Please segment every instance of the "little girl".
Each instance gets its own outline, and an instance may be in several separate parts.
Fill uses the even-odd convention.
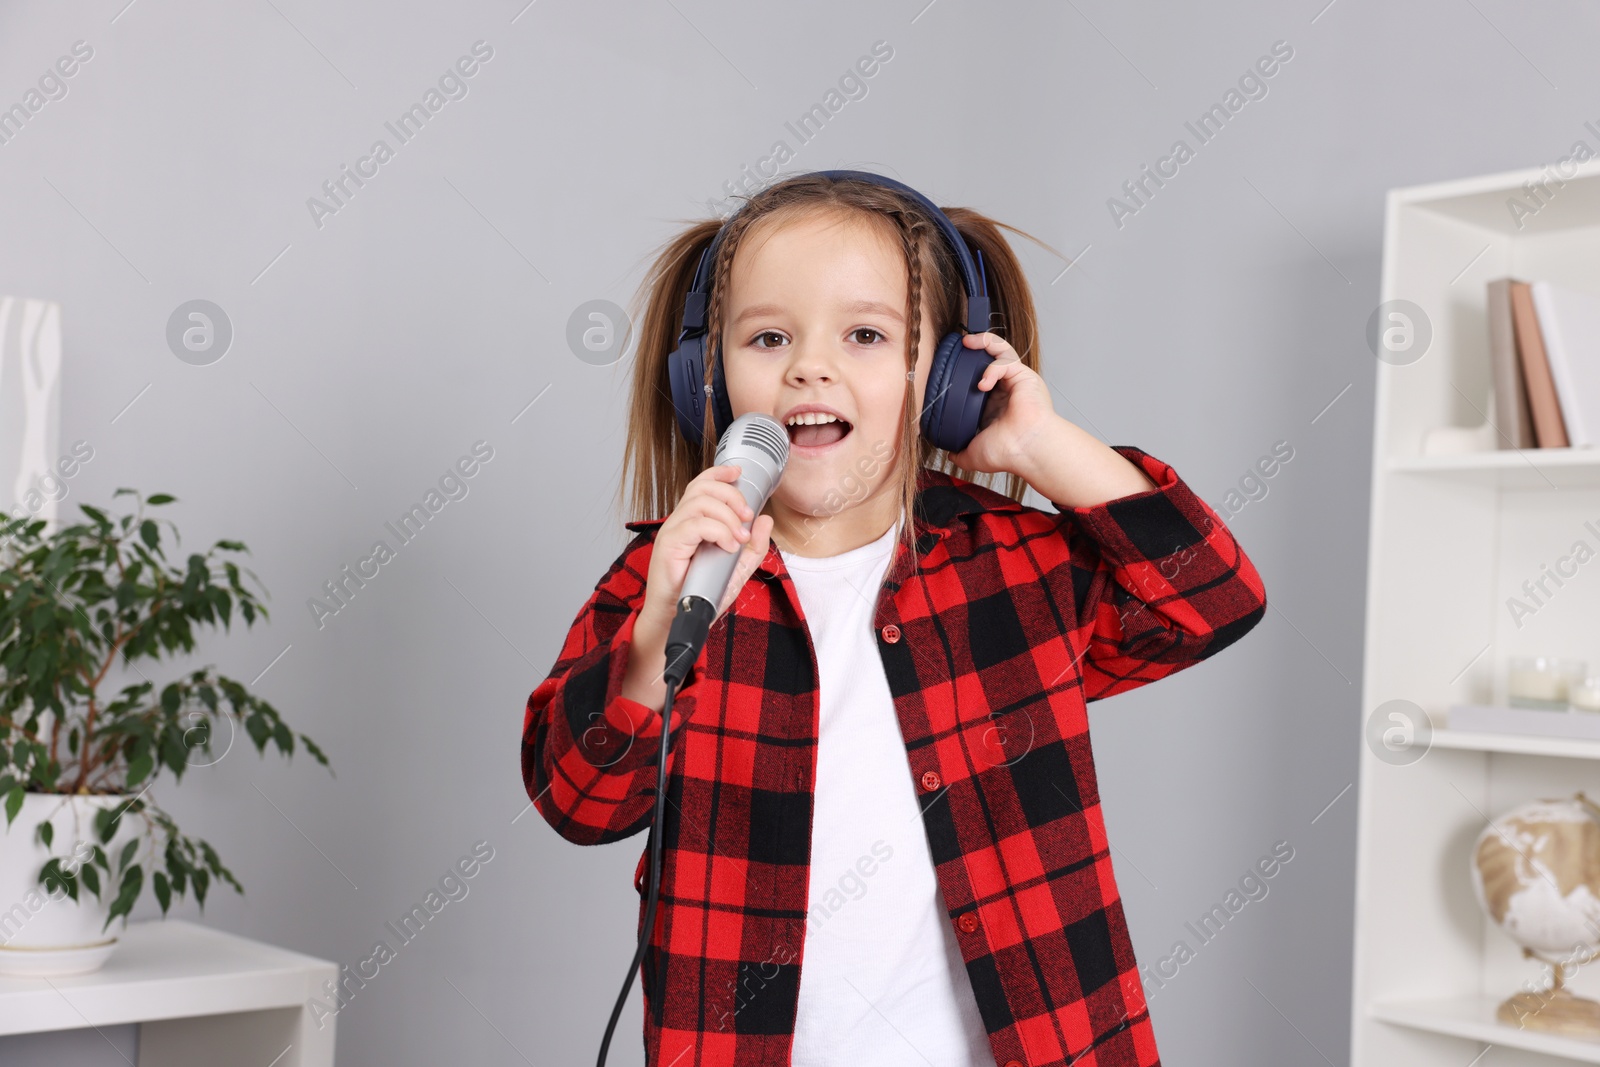
[[[524,785],[542,815],[564,839],[594,846],[643,832],[653,818],[661,736],[665,637],[691,555],[705,541],[740,554],[708,643],[673,701],[659,905],[642,969],[646,1063],[662,1067],[870,1065],[932,1067],[1154,1067],[1160,1062],[1110,858],[1092,755],[1085,704],[1167,676],[1227,648],[1265,614],[1263,581],[1223,522],[1164,462],[1132,446],[1109,447],[1055,413],[1039,369],[1033,302],[1021,268],[995,222],[967,208],[943,212],[984,266],[993,327],[959,341],[992,357],[976,387],[986,395],[980,429],[965,448],[949,454],[918,436],[930,365],[938,340],[968,319],[957,256],[925,208],[895,184],[828,172],[791,177],[754,195],[729,222],[700,222],[666,246],[647,279],[626,454],[635,515],[633,537],[577,616],[550,674],[527,700],[521,753]],[[766,509],[754,516],[735,488],[737,467],[712,465],[714,403],[697,447],[679,430],[666,374],[697,265],[721,228],[706,321],[706,381],[736,415],[761,411],[787,427],[788,465]],[[1021,504],[1026,485],[1052,504],[1054,513]],[[647,846],[636,873],[643,924]],[[976,480],[1005,474],[1004,494]]]

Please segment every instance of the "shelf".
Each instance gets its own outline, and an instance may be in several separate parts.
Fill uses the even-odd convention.
[[[1502,999],[1464,997],[1443,1000],[1382,1002],[1369,1005],[1369,1014],[1380,1020],[1434,1033],[1560,1057],[1576,1062],[1600,1064],[1600,1042],[1590,1042],[1529,1029],[1522,1029],[1498,1022],[1494,1014]]]
[[[1390,461],[1388,468],[1392,473],[1446,478],[1512,489],[1585,488],[1600,487],[1600,449],[1551,448],[1547,449],[1504,450],[1467,454],[1412,457]]]
[[[85,974],[50,977],[0,977],[0,1034],[7,1035],[140,1023],[140,1062],[182,1066],[224,1063],[250,1063],[280,1067],[333,1067],[337,1015],[314,1019],[311,998],[327,998],[322,982],[339,980],[337,964],[175,918],[128,923],[115,950],[101,969]]]
[[[1600,715],[1569,724],[1560,713],[1482,714],[1484,700],[1503,700],[1508,657],[1537,654],[1599,662],[1600,563],[1574,544],[1600,541],[1600,448],[1495,448],[1505,441],[1470,426],[1496,407],[1489,282],[1508,277],[1600,293],[1600,159],[1591,158],[1534,219],[1516,219],[1505,204],[1549,171],[1532,169],[1388,191],[1380,300],[1390,310],[1370,323],[1416,328],[1427,346],[1407,359],[1380,359],[1375,378],[1365,617],[1359,729],[1368,742],[1359,754],[1350,1040],[1350,1067],[1459,1067],[1532,1062],[1600,1065],[1600,1042],[1503,1024],[1494,1017],[1499,1004],[1537,972],[1482,908],[1472,874],[1473,842],[1484,826],[1530,800],[1595,792],[1600,760]],[[1481,449],[1461,454],[1420,454],[1432,430],[1451,425],[1464,432],[1441,437]],[[1388,753],[1402,719],[1417,731],[1410,753]],[[1378,712],[1402,697],[1431,727]],[[1571,561],[1586,560],[1574,581]]]
[[[1458,730],[1437,727],[1431,731],[1431,747],[1585,759],[1600,759],[1600,741],[1546,736]]]

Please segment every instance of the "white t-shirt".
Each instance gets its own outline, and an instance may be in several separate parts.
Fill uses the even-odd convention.
[[[896,526],[872,543],[831,557],[809,558],[782,553],[816,650],[820,689],[820,724],[811,842],[808,909],[791,1064],[795,1067],[833,1067],[844,1063],[899,1067],[994,1067],[995,1061],[937,881],[902,736],[872,628],[879,586],[895,550]]]

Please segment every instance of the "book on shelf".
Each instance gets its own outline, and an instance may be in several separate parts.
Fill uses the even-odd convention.
[[[1499,436],[1498,448],[1523,449],[1536,447],[1532,418],[1522,370],[1518,358],[1511,292],[1512,278],[1498,278],[1488,282],[1488,310],[1491,368]]]
[[[1546,356],[1570,447],[1587,448],[1600,443],[1600,297],[1543,281],[1531,283],[1530,292],[1538,317]]]
[[[1590,448],[1600,445],[1600,296],[1543,281],[1527,282],[1504,276],[1488,282],[1488,320],[1496,446],[1503,449],[1548,448]]]
[[[1538,448],[1568,447],[1565,426],[1550,369],[1541,327],[1532,298],[1529,283],[1511,280],[1510,288],[1519,359],[1523,372]]]
[[[1600,713],[1575,710],[1548,710],[1482,705],[1458,705],[1448,707],[1447,724],[1449,729],[1475,732],[1537,736],[1600,741]]]

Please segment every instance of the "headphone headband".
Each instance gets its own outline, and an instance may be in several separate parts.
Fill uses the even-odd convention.
[[[973,334],[988,331],[990,323],[990,304],[980,251],[975,259],[956,227],[940,208],[922,194],[897,180],[870,172],[854,170],[826,170],[812,173],[835,180],[857,180],[896,191],[910,198],[922,208],[939,230],[958,260],[962,283],[967,296],[967,330]],[[708,249],[702,253],[690,291],[686,294],[683,323],[683,334],[705,329],[711,266],[714,262],[730,223],[743,211],[743,207],[721,225]]]

